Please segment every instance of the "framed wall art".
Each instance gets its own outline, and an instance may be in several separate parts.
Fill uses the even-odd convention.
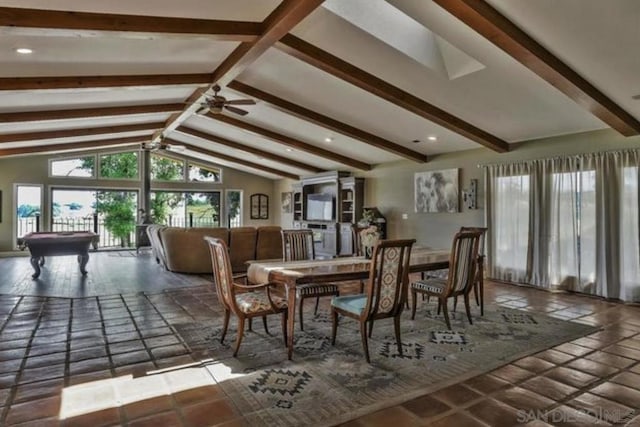
[[[449,212],[447,213],[459,212],[459,198],[458,169],[446,169],[448,170],[431,171],[415,173],[414,179],[415,199],[415,212],[420,213],[436,213]]]
[[[257,193],[250,196],[250,219],[268,219],[269,206],[268,205],[268,195],[260,193]]]
[[[292,192],[282,192],[281,195],[281,199],[282,213],[291,213],[292,211]]]

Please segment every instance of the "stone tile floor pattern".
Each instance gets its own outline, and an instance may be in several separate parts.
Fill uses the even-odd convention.
[[[79,298],[65,298],[0,295],[0,425],[41,426],[228,426],[243,425],[242,416],[214,381],[198,377],[197,370],[171,371],[172,367],[198,362],[207,354],[191,353],[168,323],[207,318],[210,305],[218,303],[193,287],[155,294],[137,293]],[[505,284],[487,283],[486,303],[530,311],[545,312],[552,316],[603,327],[601,331],[521,359],[488,373],[343,424],[350,427],[373,426],[433,426],[590,425],[640,425],[640,308],[577,295],[553,293]],[[123,382],[115,395],[108,395],[113,388],[104,387],[105,399],[113,405],[81,414],[72,411],[83,405],[90,407],[94,402],[68,402],[64,389],[83,384],[94,387],[94,395],[111,377]],[[145,373],[164,369],[167,377],[161,386]],[[608,421],[598,420],[606,414]]]

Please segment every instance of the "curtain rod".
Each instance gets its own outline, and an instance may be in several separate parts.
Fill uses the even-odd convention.
[[[507,165],[524,164],[537,162],[543,160],[550,160],[563,159],[578,158],[591,155],[595,155],[611,153],[627,153],[631,152],[640,153],[640,149],[632,148],[628,148],[624,149],[614,149],[602,151],[585,153],[570,155],[561,155],[550,157],[543,157],[534,159],[522,160],[515,160],[510,162],[492,163],[482,163],[477,164],[477,168],[498,166]]]

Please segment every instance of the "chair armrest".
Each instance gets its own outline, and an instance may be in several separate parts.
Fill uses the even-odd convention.
[[[234,280],[241,280],[245,285],[248,284],[248,277],[246,272],[244,273],[237,273],[232,276]]]
[[[243,290],[256,290],[260,289],[267,288],[273,285],[272,283],[259,284],[253,285],[244,285],[237,283],[233,283],[234,287],[239,288]]]

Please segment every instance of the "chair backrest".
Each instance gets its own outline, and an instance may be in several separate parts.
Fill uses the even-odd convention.
[[[235,292],[233,284],[233,275],[230,260],[228,248],[225,242],[220,239],[204,235],[204,239],[207,243],[210,251],[213,270],[213,277],[218,297],[222,305],[226,308],[235,312]]]
[[[282,257],[282,235],[280,226],[260,226],[257,230],[256,255],[256,260],[273,259],[277,259]]]
[[[478,250],[479,255],[484,256],[485,252],[485,240],[488,229],[487,227],[474,227],[462,226],[459,231],[462,232],[469,232],[467,231],[476,232],[480,232],[481,234],[479,242],[479,252]]]
[[[463,292],[473,285],[477,266],[479,243],[481,232],[477,231],[465,231],[463,232],[458,232],[454,237],[450,257],[447,296]]]
[[[315,254],[313,238],[313,231],[308,229],[291,229],[289,230],[282,230],[283,258],[284,261],[288,261],[311,260],[315,259]]]
[[[361,227],[356,224],[352,224],[351,227],[352,240],[353,250],[353,256],[360,256],[364,255],[362,245],[362,241],[360,233],[363,230],[368,227]]]
[[[369,279],[366,285],[367,302],[362,316],[368,318],[394,317],[402,312],[407,297],[408,287],[409,264],[412,245],[415,243],[415,239],[404,239],[402,240],[379,240],[374,249],[370,268]]]

